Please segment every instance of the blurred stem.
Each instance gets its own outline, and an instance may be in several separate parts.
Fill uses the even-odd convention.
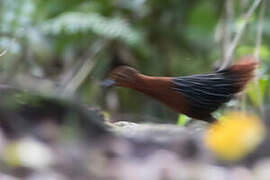
[[[241,0],[240,3],[241,8],[242,12],[240,13],[244,13],[244,12],[248,6],[248,2],[249,4],[248,0]]]
[[[7,68],[3,72],[3,74],[1,74],[1,83],[6,83],[12,81],[13,78],[19,73],[22,66],[25,61],[26,58],[27,60],[28,45],[29,45],[27,40],[23,39],[21,45],[25,50],[24,52],[23,50],[22,57],[20,58],[16,58],[8,64]],[[16,42],[15,38],[13,38],[10,43],[8,47],[6,48],[9,50],[11,46],[11,45],[15,40]]]
[[[254,53],[254,55],[258,61],[260,60],[259,53],[260,53],[260,49],[262,42],[263,28],[263,24],[265,12],[266,2],[265,0],[262,0],[261,7],[260,9],[258,22],[256,38],[256,47]],[[260,104],[259,105],[259,109],[261,114],[263,115],[264,110],[263,99],[260,89],[259,84],[259,79],[257,76],[255,79],[255,86],[258,96]]]
[[[237,46],[238,45],[243,33],[244,33],[245,30],[248,22],[248,20],[253,13],[259,5],[260,4],[262,0],[254,0],[253,4],[252,5],[248,11],[244,16],[243,21],[241,25],[239,30],[233,39],[233,40],[228,49],[225,55],[225,58],[222,65],[220,69],[224,69],[225,68],[231,63],[233,54]]]
[[[245,112],[246,110],[246,101],[247,95],[245,94],[246,95],[242,95],[241,98],[241,111]]]
[[[7,50],[4,50],[4,51],[0,53],[0,57],[5,55],[7,52]]]
[[[263,27],[263,23],[265,11],[266,1],[264,0],[262,0],[261,8],[259,13],[259,17],[257,30],[256,41],[256,48],[254,54],[254,55],[259,61],[259,54],[262,41]]]
[[[222,31],[222,59],[224,62],[225,58],[227,49],[228,49],[231,42],[231,33],[230,28],[233,21],[234,11],[233,12],[234,8],[233,5],[233,0],[226,0],[224,13],[223,14],[222,19],[222,23],[221,27]]]
[[[87,77],[91,71],[95,63],[95,58],[97,54],[101,51],[106,43],[103,41],[98,41],[90,48],[90,52],[92,53],[90,57],[86,58],[82,66],[71,80],[66,86],[62,95],[63,96],[67,96],[73,95],[83,82]]]

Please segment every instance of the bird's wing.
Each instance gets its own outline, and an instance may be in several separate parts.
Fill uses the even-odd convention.
[[[172,80],[174,85],[173,89],[182,93],[190,104],[192,109],[199,111],[203,111],[211,113],[224,103],[229,101],[238,91],[235,86],[236,81],[228,72],[224,71],[219,71],[221,72],[216,72],[211,74],[193,75],[191,76],[177,77]]]

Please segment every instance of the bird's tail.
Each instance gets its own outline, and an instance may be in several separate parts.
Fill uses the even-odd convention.
[[[234,80],[234,84],[235,92],[239,92],[244,89],[246,85],[254,76],[254,72],[258,63],[258,62],[254,56],[248,56],[239,60],[238,62],[224,70],[221,70],[221,72],[227,72],[229,77],[227,78],[230,78]]]
[[[256,67],[257,63],[256,58],[252,57],[246,57],[236,62],[237,63],[226,68],[210,74],[203,74],[195,75],[191,76],[179,77],[173,79],[174,85],[174,89],[182,93],[186,99],[189,104],[190,108],[188,114],[192,117],[200,119],[206,119],[209,121],[210,114],[214,111],[218,109],[222,104],[228,102],[236,94],[240,92],[244,89],[248,82],[254,75],[254,71]]]

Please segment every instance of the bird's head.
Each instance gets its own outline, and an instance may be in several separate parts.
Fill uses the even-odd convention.
[[[136,83],[139,78],[139,74],[140,74],[137,70],[131,67],[127,66],[122,66],[115,68],[111,73],[109,78],[107,80],[103,81],[102,85],[107,86],[117,86],[130,87],[134,84]]]

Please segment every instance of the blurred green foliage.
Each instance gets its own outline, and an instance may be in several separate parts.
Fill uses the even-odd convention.
[[[184,126],[187,122],[191,120],[189,117],[182,114],[181,113],[178,117],[177,124],[181,126]]]
[[[153,1],[139,0],[56,0],[1,0],[0,5],[0,52],[7,50],[7,54],[1,57],[0,66],[0,80],[3,82],[10,81],[23,88],[32,88],[43,93],[52,94],[67,97],[75,96],[86,103],[98,106],[112,113],[139,113],[156,117],[156,118],[177,120],[177,114],[149,98],[130,90],[120,88],[106,89],[98,83],[107,76],[109,71],[118,63],[125,63],[134,66],[142,72],[146,74],[165,76],[187,75],[212,71],[215,65],[219,63],[222,58],[222,44],[220,36],[220,19],[224,10],[225,0],[208,1],[202,0],[191,1],[185,0],[157,0]],[[255,108],[268,103],[270,91],[269,84],[270,34],[270,11],[266,10],[264,21],[263,40],[260,53],[261,61],[258,79],[259,88],[256,84],[249,85],[247,105]],[[256,32],[258,20],[258,12],[257,10],[249,21],[249,25],[236,51],[236,57],[253,53],[256,40]],[[230,25],[230,30],[233,36],[238,30],[238,25],[241,20],[243,11],[247,10],[252,1],[240,1],[233,1],[234,20]],[[247,3],[245,8],[243,2]]]

